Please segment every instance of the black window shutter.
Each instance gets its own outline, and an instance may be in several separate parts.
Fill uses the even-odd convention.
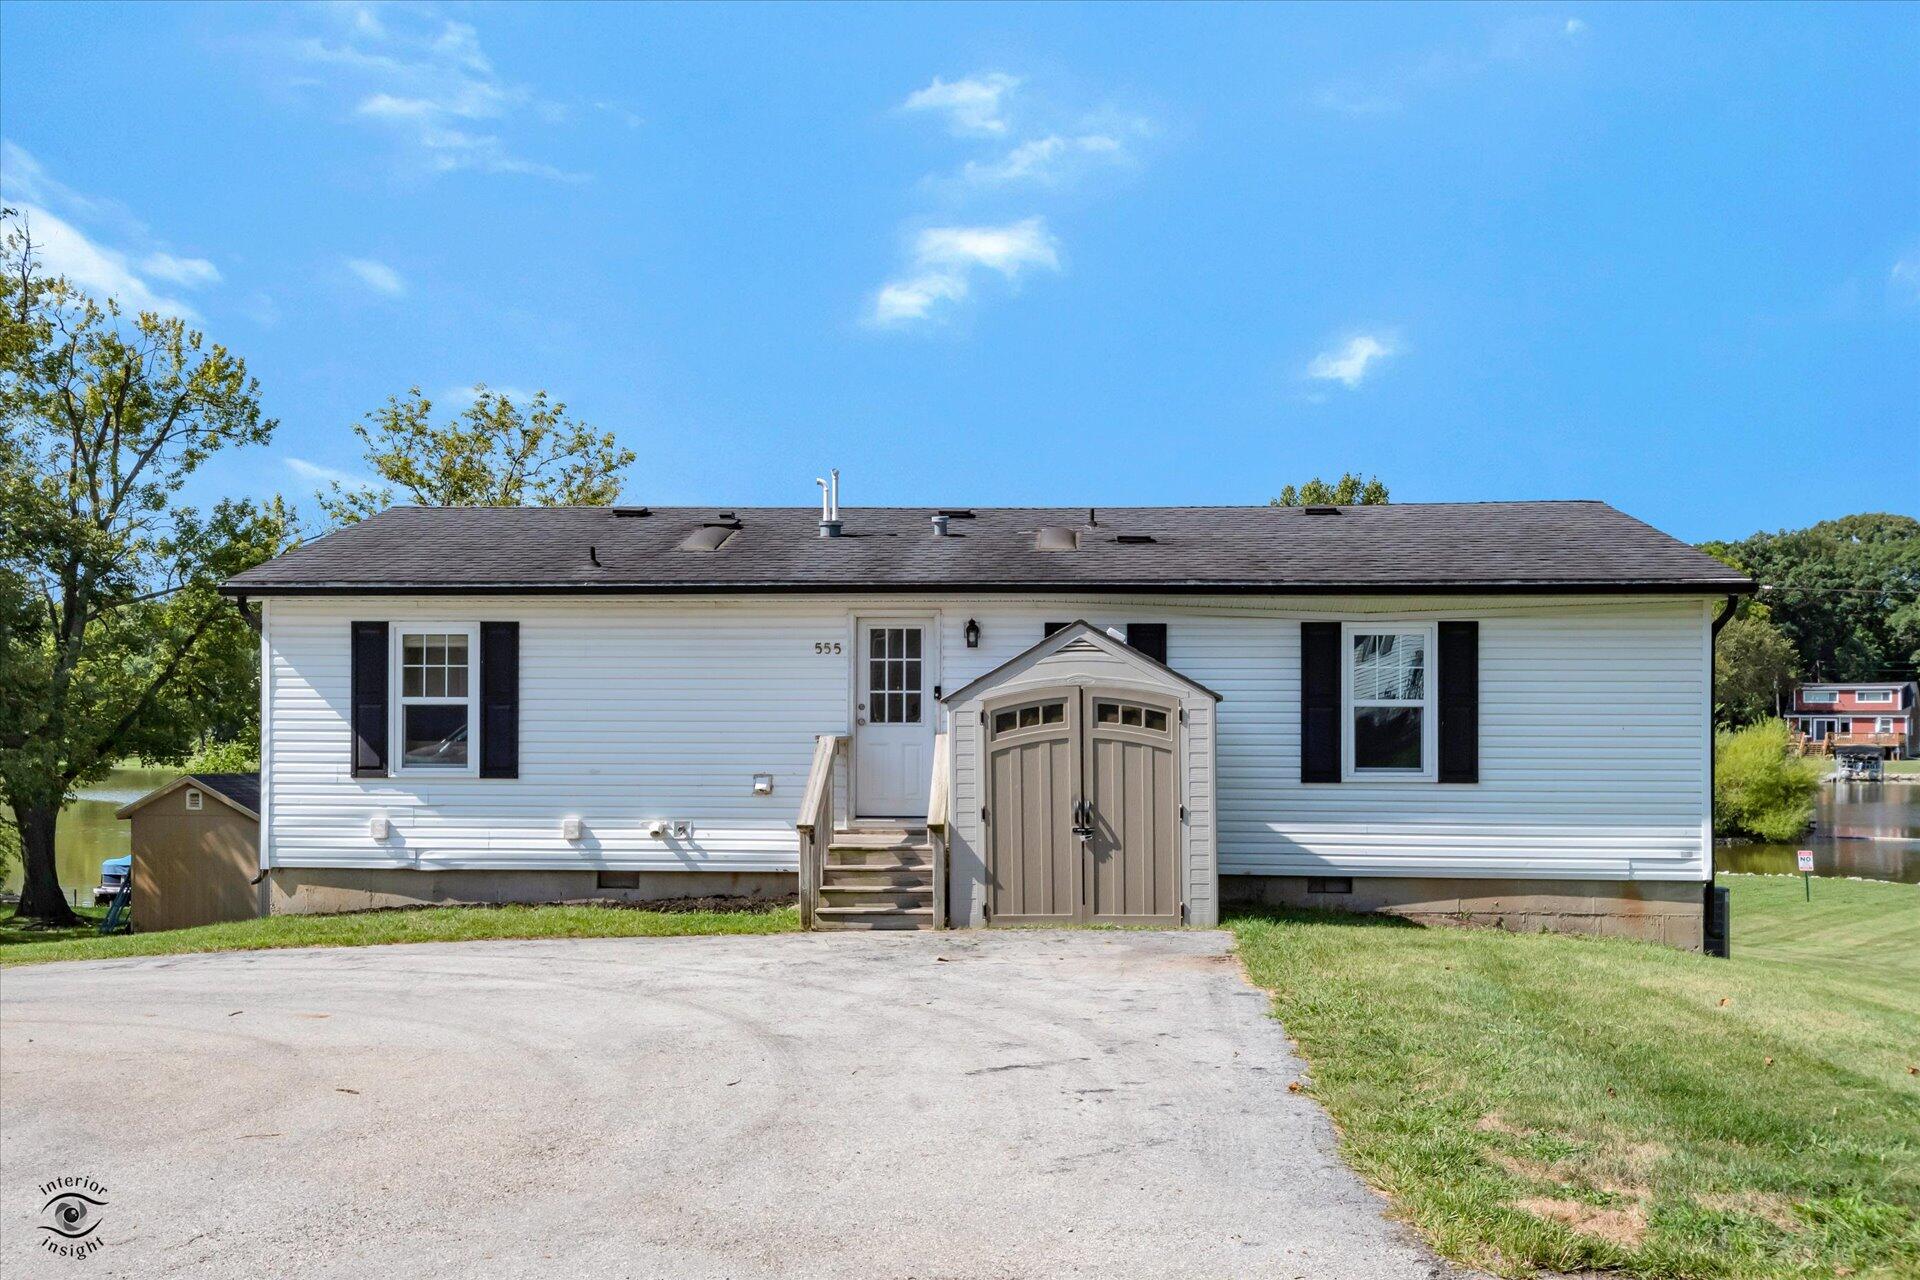
[[[1051,621],[1044,623],[1043,638],[1049,637],[1070,625],[1068,622],[1060,621]]]
[[[1301,781],[1307,783],[1339,782],[1341,773],[1341,708],[1340,623],[1324,621],[1301,623]]]
[[[480,623],[480,776],[490,778],[517,778],[518,772],[519,623],[513,621]]]
[[[1443,621],[1438,624],[1438,647],[1439,747],[1438,780],[1442,783],[1474,783],[1478,781],[1478,621]]]
[[[389,715],[389,651],[387,622],[356,621],[351,624],[351,677],[352,775],[356,777],[382,777],[388,775]]]
[[[1167,623],[1129,623],[1127,627],[1127,641],[1130,646],[1163,664],[1167,663],[1167,648],[1168,634]]]

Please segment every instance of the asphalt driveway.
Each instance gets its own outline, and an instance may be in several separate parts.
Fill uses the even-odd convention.
[[[1260,993],[1244,985],[1223,933],[1068,931],[504,942],[190,956],[11,969],[0,980],[0,1272],[156,1276],[1136,1276],[1421,1277],[1445,1273],[1334,1155],[1330,1125],[1315,1104],[1285,1087],[1303,1073]],[[99,1250],[81,1264],[42,1251],[42,1183],[69,1174],[103,1185]]]

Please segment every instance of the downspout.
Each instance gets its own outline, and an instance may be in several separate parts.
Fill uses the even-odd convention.
[[[1731,619],[1737,606],[1738,595],[1729,594],[1710,626],[1708,685],[1709,692],[1708,795],[1708,815],[1707,874],[1703,888],[1702,953],[1706,953],[1706,933],[1708,920],[1713,904],[1717,856],[1713,842],[1717,824],[1714,809],[1717,790],[1717,753],[1714,749],[1712,719],[1712,664],[1720,632]]]

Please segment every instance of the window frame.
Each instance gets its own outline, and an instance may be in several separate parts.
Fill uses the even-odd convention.
[[[390,701],[389,749],[390,777],[459,779],[478,778],[480,759],[479,693],[480,674],[479,629],[478,622],[427,620],[392,621],[390,625],[389,689]],[[463,635],[467,642],[467,693],[463,698],[404,695],[405,640],[409,635]],[[415,705],[465,706],[467,713],[467,763],[461,767],[408,764],[405,759],[406,709]]]
[[[1894,694],[1893,690],[1877,689],[1863,689],[1855,691],[1854,698],[1858,706],[1872,705],[1877,706],[1883,705],[1890,706],[1894,705]]]
[[[1834,707],[1838,705],[1839,695],[1838,690],[1802,690],[1800,695],[1802,704],[1808,706]]]
[[[1438,669],[1437,624],[1431,620],[1369,619],[1343,621],[1341,629],[1341,768],[1343,781],[1373,783],[1438,783]],[[1354,696],[1355,638],[1371,635],[1419,636],[1423,645],[1424,688],[1422,700],[1393,702],[1370,700],[1357,705]],[[1362,767],[1355,764],[1355,711],[1370,706],[1418,707],[1421,711],[1421,767],[1417,769]]]

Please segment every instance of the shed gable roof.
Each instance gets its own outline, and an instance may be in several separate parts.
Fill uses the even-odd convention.
[[[1355,506],[1316,515],[1301,507],[980,508],[952,516],[949,537],[933,536],[932,508],[850,508],[843,511],[845,537],[819,538],[817,508],[391,508],[229,579],[222,589],[237,596],[322,593],[662,593],[782,591],[1019,590],[1128,590],[1149,592],[1518,591],[1748,591],[1752,579],[1601,502],[1563,501]],[[684,540],[722,518],[736,529],[711,553],[681,551]],[[1037,531],[1058,526],[1076,531],[1072,550],[1041,550]]]
[[[1220,701],[1222,695],[1084,620],[1076,620],[940,699],[943,704],[957,705],[1057,654],[1085,647],[1100,650],[1134,667],[1147,679],[1156,684],[1177,686]]]
[[[220,773],[184,774],[117,809],[116,818],[128,818],[136,811],[183,787],[191,785],[211,794],[229,807],[254,820],[259,818],[260,774],[256,773]]]

